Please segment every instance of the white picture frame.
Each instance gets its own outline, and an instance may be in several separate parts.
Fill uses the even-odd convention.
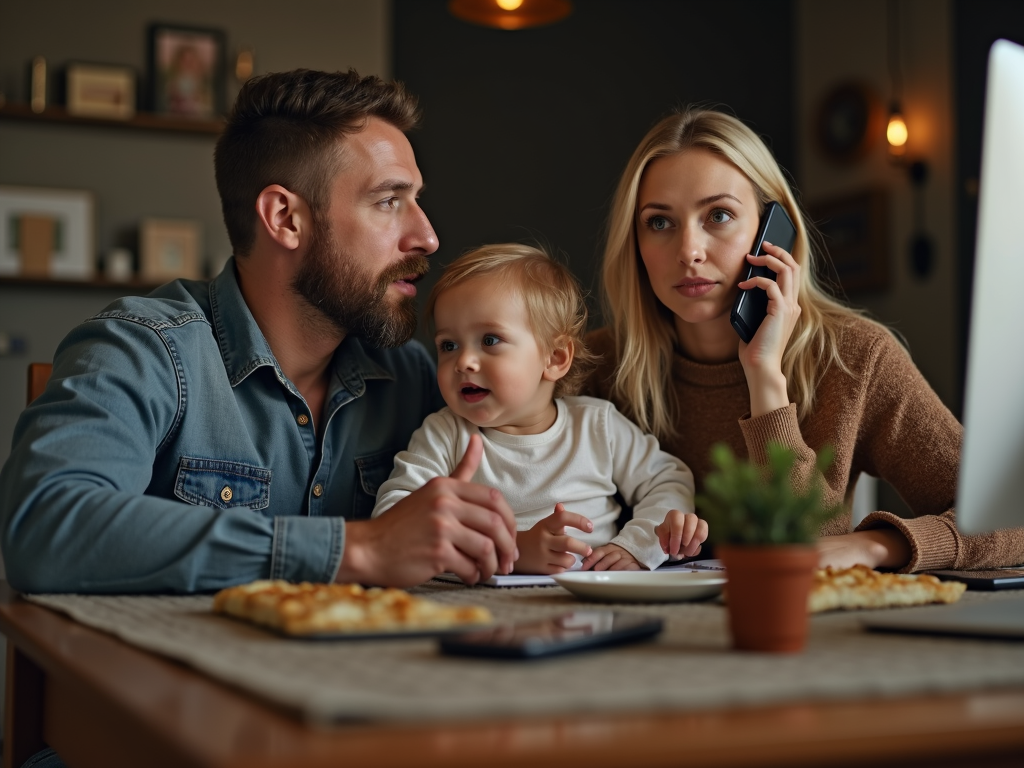
[[[95,274],[95,246],[94,197],[91,191],[8,186],[0,186],[0,275],[69,280],[91,280]],[[36,264],[34,269],[28,270],[21,249],[21,224],[29,219],[52,219],[52,247],[44,265]]]

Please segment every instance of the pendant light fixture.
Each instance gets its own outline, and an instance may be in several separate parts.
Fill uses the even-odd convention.
[[[572,12],[571,0],[449,0],[448,9],[455,17],[474,24],[506,30],[515,30],[546,25],[562,20]]]

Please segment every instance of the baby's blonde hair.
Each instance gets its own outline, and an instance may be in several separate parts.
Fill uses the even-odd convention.
[[[554,397],[576,394],[596,362],[596,356],[588,350],[583,340],[587,324],[587,309],[579,283],[567,267],[551,258],[547,253],[539,248],[516,243],[503,243],[482,246],[465,253],[447,266],[429,295],[424,312],[432,320],[437,300],[444,291],[478,277],[492,277],[503,287],[523,299],[531,329],[541,348],[547,353],[560,348],[566,348],[572,356],[572,364],[567,374],[555,383]]]

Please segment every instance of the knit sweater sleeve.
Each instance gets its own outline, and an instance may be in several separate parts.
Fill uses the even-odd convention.
[[[849,485],[863,472],[887,480],[914,512],[910,520],[885,511],[874,512],[861,522],[857,530],[887,527],[896,528],[908,539],[913,555],[903,570],[909,572],[940,568],[971,569],[1014,564],[1024,560],[1024,528],[966,537],[957,530],[953,511],[963,428],[935,394],[902,347],[886,332],[867,333],[871,340],[855,349],[852,342],[843,346],[854,372],[852,376],[835,370],[823,378],[812,413],[799,424],[795,405],[752,419],[743,419],[740,425],[752,460],[765,461],[765,445],[772,439],[797,451],[797,483],[815,479],[814,449],[804,441],[804,433],[815,433],[818,449],[828,441],[836,449],[836,461],[823,477],[827,503],[841,503]]]

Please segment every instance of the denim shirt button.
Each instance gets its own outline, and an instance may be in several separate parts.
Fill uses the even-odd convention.
[[[318,483],[313,487],[312,491],[314,496],[318,498],[322,496],[324,490],[322,485]]]
[[[309,422],[309,417],[305,414],[301,414],[297,416],[297,423],[301,426],[306,426]]]
[[[220,498],[225,502],[229,502],[233,496],[233,492],[230,486],[225,486],[220,493]]]

